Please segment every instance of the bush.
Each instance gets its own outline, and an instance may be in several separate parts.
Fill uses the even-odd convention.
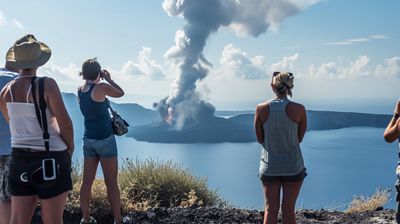
[[[162,162],[153,159],[149,159],[143,162],[138,160],[126,160],[123,165],[119,173],[119,183],[123,193],[130,202],[135,203],[141,203],[149,207],[175,207],[179,206],[184,207],[196,205],[199,206],[216,206],[221,207],[225,205],[225,202],[221,200],[216,191],[208,190],[207,183],[207,179],[194,177],[188,170],[184,169],[179,165],[175,164],[170,161]]]
[[[131,210],[140,210],[144,211],[150,208],[161,207],[179,207],[206,206],[221,207],[226,206],[227,203],[221,199],[215,191],[208,189],[207,184],[207,179],[195,177],[187,170],[176,164],[171,161],[164,162],[152,159],[143,161],[126,159],[120,169],[118,179],[121,192],[121,200],[123,212],[125,213]],[[106,188],[103,179],[98,179],[93,183],[92,192],[92,196],[90,208],[91,212],[94,216],[102,216],[111,214],[111,209],[107,199]],[[73,190],[70,194],[68,199],[66,208],[70,211],[75,212],[79,212],[79,193],[82,180],[82,173],[80,164],[75,164],[73,167],[72,177],[73,181]]]
[[[371,197],[357,196],[353,197],[353,199],[350,203],[348,209],[345,211],[349,213],[368,211],[374,211],[378,209],[379,208],[383,208],[384,205],[389,201],[390,195],[391,190],[385,189],[377,189],[375,193]]]

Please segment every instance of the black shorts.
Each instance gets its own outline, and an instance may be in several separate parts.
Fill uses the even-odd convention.
[[[58,152],[53,151],[47,152],[30,152],[26,150],[18,149],[13,149],[10,164],[9,180],[11,193],[12,196],[24,196],[37,195],[41,199],[48,199],[59,195],[64,192],[72,190],[71,167],[71,158],[67,150]],[[44,186],[27,182],[26,178],[21,176],[27,173],[31,173],[32,171],[41,167],[41,162],[44,157],[53,158],[55,159],[57,166],[57,177],[51,186]]]
[[[264,182],[272,182],[276,181],[285,182],[295,182],[304,180],[304,179],[307,175],[306,169],[303,169],[299,174],[288,176],[269,176],[263,175],[259,178]]]

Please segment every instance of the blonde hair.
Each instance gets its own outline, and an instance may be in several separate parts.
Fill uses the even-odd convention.
[[[272,78],[272,85],[278,94],[283,94],[287,91],[288,94],[291,98],[292,94],[292,91],[291,91],[294,86],[293,81],[294,83],[294,77],[292,73],[288,72],[275,72]]]

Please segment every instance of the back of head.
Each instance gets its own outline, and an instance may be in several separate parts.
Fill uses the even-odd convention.
[[[288,95],[292,96],[292,91],[291,91],[294,86],[294,77],[292,73],[288,72],[274,72],[272,79],[272,83],[271,84],[278,94],[285,94],[287,90]]]
[[[86,80],[96,80],[101,70],[101,66],[97,60],[97,58],[93,58],[85,61],[82,66],[82,72],[79,74]]]

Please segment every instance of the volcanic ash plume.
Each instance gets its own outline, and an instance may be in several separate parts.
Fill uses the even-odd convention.
[[[264,32],[271,26],[277,26],[286,18],[299,12],[306,7],[316,2],[316,0],[206,0],[164,0],[163,7],[169,16],[182,16],[187,22],[182,30],[177,31],[175,37],[175,45],[167,51],[166,57],[175,59],[179,66],[179,70],[176,78],[171,86],[170,92],[168,97],[155,104],[155,106],[167,123],[178,129],[193,125],[200,120],[209,116],[213,116],[215,109],[212,105],[202,100],[196,91],[196,82],[205,78],[212,66],[210,62],[204,57],[203,52],[207,40],[211,33],[215,32],[221,27],[227,27],[233,30],[237,35],[250,35],[256,37]]]

